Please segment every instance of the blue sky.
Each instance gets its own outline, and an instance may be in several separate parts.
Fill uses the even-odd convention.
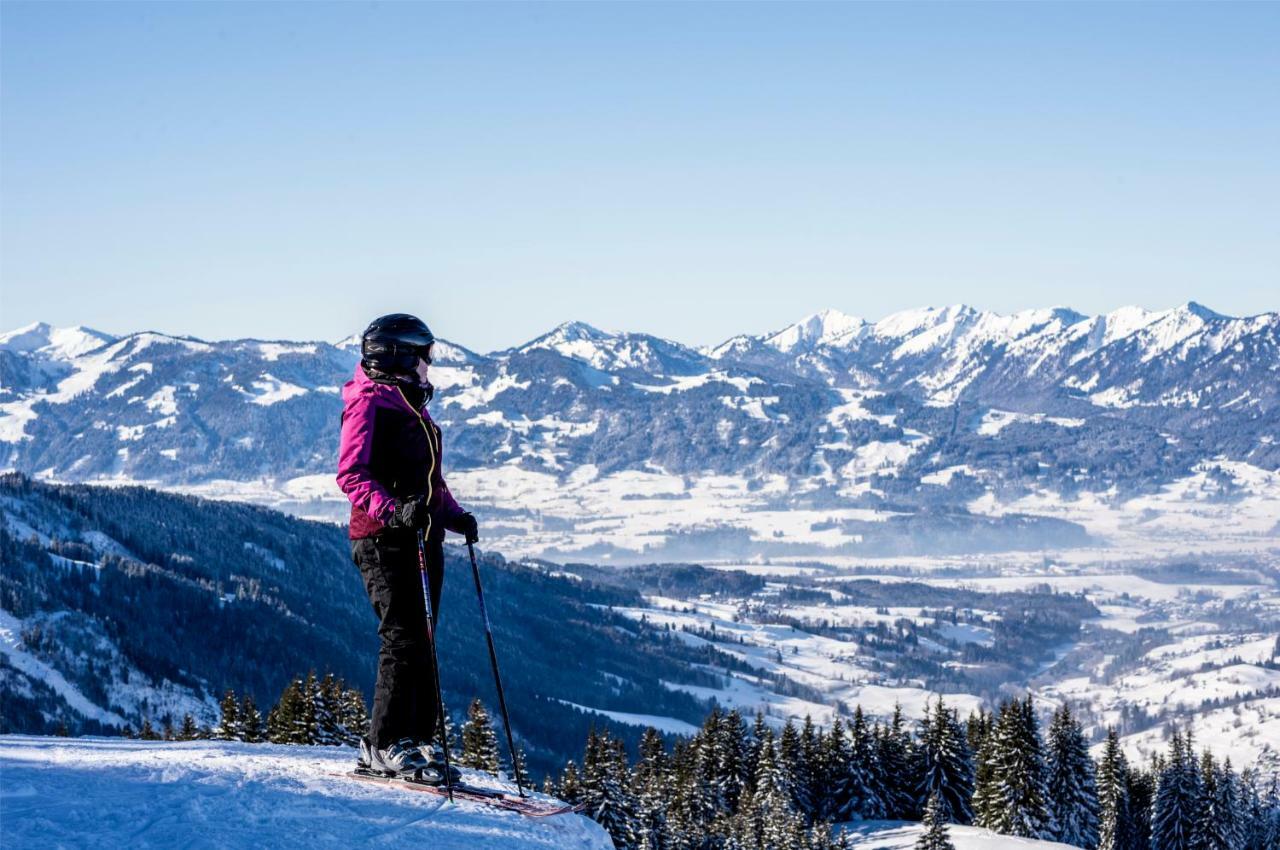
[[[341,338],[383,311],[417,311],[442,335],[483,351],[518,343],[565,319],[651,332],[697,345],[773,328],[827,305],[874,320],[898,309],[959,302],[1002,311],[1062,303],[1092,313],[1131,303],[1160,308],[1193,299],[1233,315],[1280,309],[1280,4],[241,4],[3,3],[0,31],[0,312],[7,329],[38,319],[124,332],[149,328],[208,337]]]

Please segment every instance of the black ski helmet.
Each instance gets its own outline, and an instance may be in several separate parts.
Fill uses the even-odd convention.
[[[413,372],[420,357],[430,360],[430,350],[436,338],[424,322],[409,314],[397,313],[376,318],[363,332],[361,345],[362,363],[368,368],[391,374]]]

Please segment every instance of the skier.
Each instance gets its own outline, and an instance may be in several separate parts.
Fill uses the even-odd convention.
[[[337,483],[352,503],[349,534],[353,561],[358,566],[379,624],[380,649],[370,732],[361,742],[357,767],[442,783],[446,770],[431,746],[439,721],[435,675],[430,660],[418,550],[418,533],[425,535],[425,559],[434,621],[438,616],[443,574],[443,541],[446,530],[464,535],[468,542],[478,541],[477,519],[457,504],[441,474],[441,431],[425,410],[434,390],[427,377],[435,338],[424,322],[409,314],[392,314],[375,319],[362,334],[362,358],[344,389]]]

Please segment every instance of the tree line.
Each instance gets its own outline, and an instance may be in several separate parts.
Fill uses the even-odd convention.
[[[828,728],[789,721],[777,732],[758,712],[750,725],[738,710],[713,709],[697,733],[668,747],[666,736],[651,727],[642,734],[635,761],[629,759],[625,743],[606,729],[589,731],[582,757],[543,779],[543,791],[571,803],[584,803],[586,814],[605,827],[619,850],[837,850],[849,843],[831,824],[863,820],[922,820],[925,826],[918,848],[942,850],[951,847],[946,824],[973,824],[1007,835],[1056,841],[1088,850],[1274,850],[1280,846],[1280,777],[1236,770],[1228,759],[1218,760],[1207,747],[1197,754],[1192,732],[1173,729],[1167,753],[1154,755],[1145,765],[1128,761],[1112,728],[1097,760],[1091,756],[1081,723],[1065,704],[1057,709],[1043,732],[1030,695],[971,713],[965,720],[940,697],[928,703],[921,719],[912,725],[898,706],[889,721],[869,721],[859,705],[848,721],[837,716]],[[369,724],[363,695],[334,675],[295,677],[264,718],[251,697],[225,692],[217,725],[200,728],[188,713],[179,728],[156,731],[147,720],[134,737],[183,740],[197,738],[312,745],[355,745]],[[446,732],[456,764],[497,774],[507,768],[492,719],[480,699],[474,699],[459,735],[446,717]]]
[[[828,729],[788,721],[777,734],[758,713],[750,726],[738,711],[712,710],[698,733],[668,749],[661,734],[649,728],[642,737],[637,761],[629,761],[623,745],[604,730],[589,734],[581,763],[570,762],[558,778],[548,778],[543,789],[569,802],[586,804],[586,813],[602,824],[620,850],[820,850],[848,845],[842,832],[833,836],[831,824],[865,819],[924,820],[921,850],[942,850],[950,846],[946,824],[972,824],[1008,835],[1056,841],[1090,850],[1274,850],[1280,846],[1280,785],[1250,769],[1238,774],[1228,759],[1218,761],[1207,748],[1197,757],[1191,733],[1174,730],[1167,755],[1157,755],[1146,765],[1129,764],[1112,729],[1099,759],[1091,758],[1082,726],[1067,706],[1058,708],[1044,734],[1029,696],[1004,702],[996,712],[975,711],[965,721],[940,698],[931,702],[912,730],[898,707],[889,721],[869,723],[859,706],[848,723],[837,717]]]

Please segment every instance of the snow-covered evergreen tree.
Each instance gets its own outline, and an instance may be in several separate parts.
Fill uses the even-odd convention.
[[[643,732],[639,746],[639,757],[632,770],[630,785],[636,796],[636,821],[639,846],[648,850],[669,850],[675,846],[667,813],[672,791],[671,766],[661,734],[650,726]]]
[[[844,820],[883,818],[887,816],[887,808],[882,791],[886,783],[878,757],[875,737],[859,704],[855,709],[853,719],[849,727],[848,765],[844,782],[848,792],[849,806],[842,814]]]
[[[1002,708],[993,733],[992,766],[996,783],[992,809],[988,814],[990,827],[1005,834],[1033,838],[1045,838],[1051,833],[1052,821],[1047,799],[1046,769],[1032,701],[1029,695],[1025,699],[1008,702]]]
[[[1099,821],[1098,850],[1137,850],[1133,847],[1132,828],[1127,784],[1128,765],[1114,728],[1109,728],[1103,755],[1098,763],[1096,780],[1099,808]]]
[[[1151,839],[1153,847],[1162,850],[1191,850],[1199,798],[1198,775],[1190,741],[1176,729],[1171,739],[1169,757],[1158,777],[1151,822]]]
[[[251,694],[246,693],[242,699],[238,711],[241,739],[250,743],[259,743],[265,740],[265,731],[262,717]]]
[[[581,778],[582,800],[586,805],[585,813],[608,831],[617,850],[632,850],[638,843],[636,810],[638,805],[627,783],[628,775],[625,754],[620,741],[613,740],[607,731],[597,732],[593,729],[588,738]]]
[[[1051,836],[1054,840],[1078,847],[1091,848],[1098,842],[1098,798],[1095,779],[1095,769],[1081,726],[1073,716],[1068,706],[1064,704],[1055,712],[1050,726],[1047,746],[1048,798],[1053,827]]]
[[[1222,822],[1221,830],[1224,837],[1224,847],[1234,850],[1243,846],[1244,834],[1239,776],[1235,772],[1228,757],[1223,763],[1217,775],[1217,794],[1215,800],[1215,809]]]
[[[283,691],[280,698],[268,715],[268,740],[274,743],[292,744],[307,743],[307,739],[301,732],[303,721],[304,681],[295,677]]]
[[[1156,791],[1156,774],[1152,771],[1130,765],[1127,779],[1127,795],[1129,799],[1129,820],[1130,824],[1128,850],[1148,850],[1151,844],[1152,828],[1152,815]]]
[[[830,730],[823,736],[816,774],[819,791],[817,802],[820,819],[845,821],[856,819],[849,813],[852,808],[850,786],[853,760],[843,721],[837,716],[833,721]]]
[[[820,732],[813,722],[811,716],[806,715],[799,736],[799,766],[795,781],[793,796],[806,819],[811,825],[820,817],[819,812],[821,805],[822,790],[820,786],[820,780],[822,753]]]
[[[1280,845],[1280,776],[1272,773],[1265,777],[1251,767],[1242,774],[1240,785],[1241,803],[1239,808],[1241,822],[1242,850],[1273,850]]]
[[[985,828],[994,828],[999,802],[999,784],[994,765],[996,748],[994,730],[996,721],[989,714],[977,720],[978,728],[974,728],[975,721],[971,718],[969,740],[976,741],[978,747],[975,751],[975,780],[972,807],[974,823]]]
[[[344,743],[354,746],[358,744],[361,737],[367,734],[369,727],[369,719],[367,707],[362,693],[356,688],[343,687],[339,702],[337,719],[340,731],[340,735]]]
[[[199,729],[193,717],[190,713],[185,713],[183,719],[181,726],[178,732],[178,740],[196,740],[199,736]]]
[[[923,830],[914,846],[915,850],[955,850],[954,844],[951,842],[947,825],[949,821],[945,809],[945,805],[937,792],[931,792],[924,808],[922,823]]]
[[[459,763],[465,767],[486,771],[496,776],[500,768],[498,740],[491,718],[480,699],[476,698],[471,703],[468,710],[467,719],[462,728],[461,739],[462,756]]]
[[[233,691],[229,689],[225,692],[220,705],[220,720],[214,731],[214,737],[219,740],[242,740],[243,734],[239,714],[239,703]]]
[[[556,789],[556,796],[567,803],[576,804],[583,802],[583,790],[579,771],[574,761],[570,760],[566,765]]]
[[[787,786],[796,811],[803,816],[812,814],[813,808],[813,792],[809,766],[806,761],[800,733],[794,723],[788,720],[784,727],[778,743],[778,758],[780,771],[787,779]]]
[[[933,708],[927,703],[914,756],[915,790],[921,812],[925,808],[930,797],[937,797],[938,814],[944,821],[965,824],[973,821],[970,805],[973,789],[973,764],[965,735],[953,711],[947,709],[941,695]]]
[[[807,840],[802,816],[796,811],[792,795],[791,777],[787,776],[770,730],[765,729],[757,751],[758,756],[752,792],[745,798],[739,812],[733,817],[731,826],[732,842],[745,850],[806,848]]]
[[[748,779],[746,771],[749,745],[746,726],[741,714],[736,710],[731,710],[721,718],[714,732],[714,776],[719,789],[718,795],[726,812],[736,809]]]
[[[885,817],[893,819],[909,819],[914,811],[914,785],[910,771],[911,741],[905,726],[905,721],[900,704],[896,706],[889,726],[876,725],[876,759],[879,763],[880,777],[882,781],[881,798],[884,804]]]

